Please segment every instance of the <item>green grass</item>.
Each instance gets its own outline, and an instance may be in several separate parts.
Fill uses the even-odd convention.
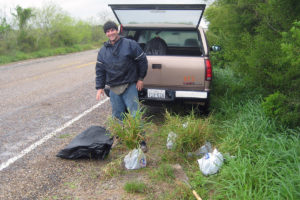
[[[76,189],[77,187],[75,183],[71,182],[67,182],[63,184],[66,186],[68,186],[69,189]]]
[[[149,175],[153,180],[160,181],[170,181],[175,179],[175,177],[174,170],[170,164],[162,163],[157,169],[149,171]]]
[[[98,48],[100,47],[93,45],[95,44],[85,44],[83,45],[75,45],[68,47],[63,47],[48,49],[43,49],[38,51],[26,53],[21,51],[11,52],[10,55],[0,55],[0,64],[4,64],[8,63],[13,62],[30,59],[37,58],[52,56],[66,54],[74,52],[77,52],[92,49]]]
[[[299,163],[300,159],[299,130],[285,130],[276,126],[276,124],[265,116],[260,105],[260,101],[256,100],[250,100],[244,105],[238,105],[239,111],[236,115],[236,118],[225,120],[220,124],[216,126],[218,130],[216,134],[221,135],[217,145],[221,152],[227,152],[237,157],[227,159],[227,163],[223,166],[219,175],[208,179],[216,187],[214,199],[222,199],[226,198],[233,199],[299,199],[300,195],[300,172]]]
[[[105,178],[106,179],[110,179],[114,177],[119,176],[123,173],[122,164],[124,157],[125,156],[122,156],[117,159],[113,160],[103,167],[101,169],[101,176]]]
[[[151,122],[147,122],[148,119],[144,117],[145,110],[144,108],[140,108],[135,114],[133,117],[131,113],[126,113],[124,117],[123,121],[119,121],[119,120],[112,117],[109,120],[108,124],[108,128],[112,136],[116,136],[117,137],[125,144],[127,148],[131,150],[139,147],[141,141],[145,141],[146,139],[145,133],[150,126],[151,126]]]
[[[168,133],[173,132],[177,135],[173,148],[174,151],[178,153],[184,153],[191,152],[197,150],[200,146],[204,144],[206,140],[212,139],[214,138],[210,138],[211,134],[210,126],[210,122],[211,118],[210,117],[204,118],[200,118],[195,115],[193,110],[190,115],[185,116],[181,116],[177,114],[170,115],[167,111],[165,115],[166,120],[164,125],[162,128],[163,136],[167,142]]]
[[[174,186],[171,190],[165,193],[160,197],[157,199],[162,200],[193,200],[196,198],[193,195],[191,190],[187,186],[182,184],[183,185],[178,185]]]
[[[261,106],[263,90],[259,87],[252,85],[240,77],[236,76],[229,69],[215,69],[214,91],[212,94],[212,111],[210,116],[206,119],[196,117],[192,114],[187,116],[181,116],[172,114],[166,117],[166,121],[161,129],[161,136],[167,138],[168,131],[172,131],[180,135],[177,142],[178,148],[172,151],[166,151],[161,160],[165,163],[177,161],[184,165],[193,187],[203,199],[253,199],[257,200],[272,199],[300,199],[300,128],[293,129],[289,129],[277,123],[275,119],[268,118],[265,114]],[[207,177],[202,175],[200,171],[195,158],[188,158],[185,153],[203,145],[205,140],[210,141],[225,157],[224,165],[220,169],[219,173]],[[184,129],[181,125],[188,122],[188,127]]]
[[[214,130],[215,145],[220,152],[234,156],[235,157],[225,156],[226,160],[220,171],[217,175],[207,177],[203,177],[199,174],[194,176],[192,182],[197,188],[202,197],[209,198],[210,195],[215,199],[300,199],[300,145],[299,141],[300,129],[287,129],[277,124],[274,119],[267,118],[261,106],[262,99],[260,95],[262,93],[259,88],[257,89],[246,87],[247,82],[239,78],[233,77],[233,74],[224,69],[217,69],[217,75],[215,85],[217,91],[223,91],[219,93],[213,93],[212,99],[214,99],[212,105],[215,109],[212,115],[212,126]],[[239,89],[244,87],[245,91]],[[212,194],[208,193],[213,190]]]
[[[146,184],[142,183],[144,182],[136,181],[131,181],[126,183],[125,182],[124,189],[125,191],[129,193],[145,193],[147,188]]]
[[[71,134],[64,134],[57,136],[61,139],[67,138],[71,137]]]

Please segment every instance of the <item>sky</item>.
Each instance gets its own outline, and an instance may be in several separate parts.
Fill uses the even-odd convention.
[[[104,15],[108,15],[110,19],[115,19],[113,14],[108,4],[141,4],[141,1],[144,4],[197,4],[202,3],[206,4],[212,0],[1,0],[0,1],[0,17],[5,17],[9,18],[11,12],[14,12],[14,8],[19,5],[23,8],[33,7],[38,8],[42,8],[46,4],[53,3],[57,5],[73,17],[80,19],[87,20],[91,18],[98,18]]]

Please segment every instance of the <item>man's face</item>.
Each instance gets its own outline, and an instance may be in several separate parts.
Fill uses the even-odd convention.
[[[112,28],[106,31],[106,35],[109,39],[111,41],[115,41],[118,37],[118,33],[116,29]]]

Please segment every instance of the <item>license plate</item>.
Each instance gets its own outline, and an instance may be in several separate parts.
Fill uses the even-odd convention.
[[[165,90],[152,89],[148,89],[147,94],[149,99],[150,98],[165,99]]]

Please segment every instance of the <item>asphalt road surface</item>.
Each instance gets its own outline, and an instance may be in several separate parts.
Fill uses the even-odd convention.
[[[83,52],[26,61],[0,66],[0,90],[1,94],[0,99],[0,199],[38,199],[41,191],[46,191],[58,181],[64,164],[60,159],[55,157],[56,153],[70,141],[70,136],[78,134],[92,125],[97,125],[104,126],[111,112],[109,101],[105,98],[100,101],[96,101],[95,78],[95,65],[97,54],[97,50],[93,50]]]

